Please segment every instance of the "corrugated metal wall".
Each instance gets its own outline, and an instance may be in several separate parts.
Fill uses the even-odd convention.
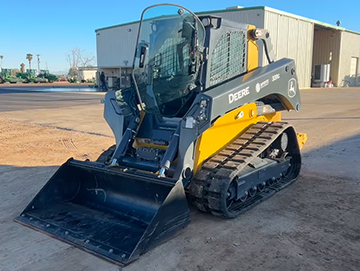
[[[264,10],[260,8],[259,9],[253,8],[255,9],[247,9],[241,10],[243,9],[233,10],[226,10],[218,12],[211,13],[211,15],[220,16],[225,19],[232,21],[234,21],[240,23],[250,24],[254,25],[258,27],[263,27],[264,23]],[[205,13],[200,13],[203,14]]]
[[[360,58],[360,35],[358,34],[343,31],[341,34],[341,47],[339,71],[339,80],[345,80],[350,82],[349,86],[356,86],[359,84],[359,73],[357,77],[350,77],[351,58],[354,57],[358,58],[358,65],[357,69],[358,73],[360,68],[359,66]]]
[[[110,27],[112,28],[98,30],[96,33],[97,55],[97,65],[99,68],[104,67],[122,67],[127,66],[131,68],[135,51],[136,41],[138,31],[139,23],[135,23],[116,27]],[[125,61],[128,61],[126,66]]]
[[[97,62],[98,67],[124,67],[124,61],[128,59],[128,66],[132,65],[139,23],[134,23],[132,24],[123,25],[116,27],[110,27],[106,29],[101,29],[97,31]],[[264,11],[261,9],[252,9],[250,10],[240,10],[217,12],[211,13],[212,15],[216,15],[235,22],[251,24],[263,29],[264,21]],[[260,42],[259,44],[261,54],[259,59],[262,59],[262,45]],[[205,12],[200,14],[206,14]]]
[[[276,57],[278,59],[285,57],[294,59],[296,64],[299,83],[300,88],[308,88],[311,84],[311,72],[313,48],[313,39],[314,27],[313,23],[273,12],[265,10],[264,27],[269,30]],[[267,62],[267,61],[264,54],[263,59],[264,66]]]
[[[321,27],[316,26],[314,32],[313,55],[313,63],[312,68],[314,73],[315,65],[324,64],[330,64],[330,74],[332,82],[337,86],[340,84],[342,79],[339,78],[339,60],[340,54],[341,36],[341,32],[337,30],[333,29],[328,29]],[[331,55],[331,62],[330,59],[330,53]]]

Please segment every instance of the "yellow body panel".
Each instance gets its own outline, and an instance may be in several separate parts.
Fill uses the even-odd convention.
[[[307,134],[303,133],[297,133],[298,142],[300,150],[301,148],[302,150],[303,145],[306,143],[307,139]]]
[[[140,138],[135,138],[134,142],[132,146],[134,148],[144,147],[149,148],[162,149],[166,150],[168,147],[168,145],[161,145],[150,143],[150,139]]]
[[[280,112],[259,116],[257,116],[257,108],[255,103],[251,103],[234,110],[226,114],[215,122],[212,127],[203,133],[198,139],[196,145],[196,149],[194,163],[194,171],[195,173],[201,166],[204,161],[215,154],[233,140],[247,128],[247,127],[260,121],[281,121],[281,114]],[[257,28],[252,25],[248,25],[248,33],[247,37],[248,41],[247,62],[247,70],[250,71],[258,68],[258,62],[259,50],[255,40],[250,36],[250,30]],[[239,119],[240,114],[244,115]]]
[[[251,37],[250,32],[251,30],[256,28],[256,27],[252,25],[248,25],[248,33],[247,37],[248,41],[248,47],[247,60],[248,66],[247,64],[248,71],[250,71],[257,68],[258,66],[258,62],[259,50],[255,40]]]
[[[257,116],[257,108],[255,103],[251,103],[234,110],[226,114],[220,118],[207,130],[198,138],[196,145],[196,149],[194,163],[194,171],[195,173],[201,166],[204,161],[218,152],[229,143],[239,136],[243,131],[251,125],[261,121],[281,121],[281,112],[277,112],[265,115]]]

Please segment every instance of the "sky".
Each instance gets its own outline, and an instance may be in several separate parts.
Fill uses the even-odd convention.
[[[67,61],[67,55],[73,48],[80,48],[84,55],[91,55],[96,57],[96,39],[95,30],[101,28],[139,20],[143,9],[153,4],[162,3],[167,1],[135,0],[131,1],[115,0],[98,1],[90,0],[37,1],[21,0],[14,1],[6,0],[0,0],[0,20],[1,24],[0,41],[0,55],[3,55],[2,68],[20,68],[20,63],[25,63],[28,68],[26,57],[27,52],[33,54],[32,68],[37,68],[36,54],[40,54],[41,64],[41,69],[49,68],[50,72],[68,71],[70,65]],[[168,2],[181,5],[195,12],[204,11],[219,10],[234,6],[252,7],[257,6],[266,6],[330,24],[335,25],[337,20],[341,20],[341,27],[355,31],[360,32],[360,1],[351,0],[333,1],[316,0],[288,1],[279,0],[267,1],[256,1],[224,0],[220,1],[210,0],[174,0]],[[93,64],[96,65],[96,59]]]

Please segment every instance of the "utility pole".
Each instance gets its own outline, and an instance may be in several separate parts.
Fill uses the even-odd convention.
[[[40,54],[37,54],[38,66],[38,74],[40,74]]]
[[[0,55],[0,74],[2,71],[2,63],[3,55]]]

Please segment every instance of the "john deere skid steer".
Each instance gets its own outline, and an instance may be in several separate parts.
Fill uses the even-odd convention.
[[[166,240],[174,236],[190,222],[188,202],[202,211],[225,218],[234,218],[293,182],[299,175],[301,164],[300,150],[306,139],[306,134],[298,134],[290,123],[281,121],[281,111],[300,110],[300,98],[294,60],[285,58],[275,61],[268,31],[250,25],[231,22],[216,16],[197,16],[185,8],[177,5],[166,4],[149,7],[142,13],[133,65],[132,84],[130,88],[108,92],[105,99],[104,117],[114,133],[116,144],[101,155],[97,161],[78,161],[71,158],[62,165],[15,221],[118,264],[127,264]],[[258,68],[259,51],[257,41],[262,42],[269,65]]]

